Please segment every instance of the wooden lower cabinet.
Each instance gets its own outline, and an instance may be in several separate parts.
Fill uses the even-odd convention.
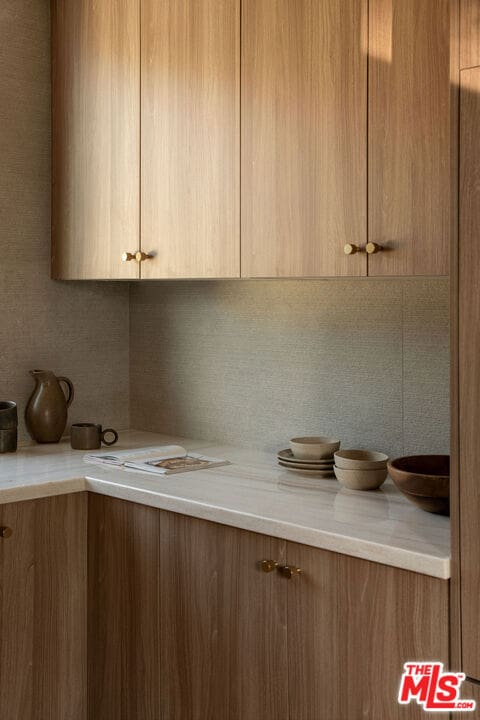
[[[424,717],[418,706],[398,707],[397,694],[403,663],[408,660],[442,660],[448,666],[448,582],[397,569],[99,495],[89,496],[89,720],[370,720]],[[264,558],[301,567],[301,574],[288,580],[276,571],[264,574],[258,564]]]
[[[425,712],[418,705],[401,706],[396,703],[403,664],[410,660],[441,660],[448,667],[449,656],[448,633],[448,582],[443,580],[289,542],[287,548],[288,562],[302,568],[302,574],[288,582],[288,670],[290,720],[392,720],[425,718]],[[436,718],[449,717],[446,713],[435,713]]]
[[[0,715],[3,720],[85,720],[87,715],[86,700],[87,675],[86,656],[86,610],[87,564],[86,560],[87,498],[84,493],[0,505],[0,526],[11,528],[12,536],[0,538]]]
[[[263,574],[256,563],[266,557],[284,561],[286,542],[275,539],[99,495],[89,495],[89,692],[90,720],[258,720],[288,720],[287,672],[286,587],[279,583],[275,573]]]

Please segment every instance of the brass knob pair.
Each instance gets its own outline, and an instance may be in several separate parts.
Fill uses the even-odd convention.
[[[141,251],[134,252],[136,253],[124,252],[122,255],[122,261],[126,262],[130,261],[135,260],[139,263],[145,260],[153,258],[153,254],[148,254]]]
[[[353,244],[347,243],[344,247],[344,254],[349,255],[354,254],[358,252],[362,252],[363,248]],[[367,254],[374,254],[381,251],[382,247],[376,243],[368,242],[364,248]]]
[[[0,528],[0,537],[3,538],[8,538],[12,535],[13,531],[10,527],[4,526]]]
[[[302,572],[300,568],[294,566],[288,565],[279,565],[279,563],[273,560],[269,559],[265,559],[260,562],[260,566],[263,572],[267,573],[271,572],[276,569],[284,578],[290,579],[295,576],[300,574]]]

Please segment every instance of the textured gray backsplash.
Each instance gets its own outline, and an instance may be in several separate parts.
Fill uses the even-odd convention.
[[[387,451],[391,456],[421,452],[448,452],[449,442],[449,289],[447,279],[292,280],[143,283],[130,286],[131,336],[130,366],[133,427],[205,439],[212,439],[273,450],[286,446],[292,435],[321,434],[338,436],[345,447],[364,447]]]
[[[51,183],[50,32],[49,0],[17,0],[0,5],[0,151],[1,163],[0,186],[0,236],[2,252],[0,263],[0,399],[18,401],[21,439],[27,438],[23,422],[23,411],[34,384],[27,371],[34,367],[41,367],[70,377],[75,384],[76,398],[69,412],[69,421],[98,421],[122,428],[129,426],[129,357],[128,336],[129,292],[127,283],[56,283],[50,280],[50,187]]]

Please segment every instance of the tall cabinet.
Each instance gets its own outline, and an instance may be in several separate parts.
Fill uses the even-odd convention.
[[[458,333],[458,424],[459,472],[457,490],[459,498],[458,514],[454,518],[455,526],[459,533],[458,564],[457,582],[460,591],[461,669],[470,677],[480,682],[480,635],[478,619],[480,615],[480,566],[479,555],[480,533],[480,487],[478,473],[480,458],[478,431],[480,420],[480,376],[479,367],[480,345],[480,156],[480,66],[461,71],[460,172],[460,203]]]

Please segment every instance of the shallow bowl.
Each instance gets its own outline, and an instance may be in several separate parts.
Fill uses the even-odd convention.
[[[335,451],[339,449],[340,445],[340,441],[334,438],[320,436],[316,437],[304,437],[294,438],[290,440],[290,447],[293,454],[296,458],[312,460],[331,457]]]
[[[345,469],[357,469],[366,470],[381,469],[386,467],[388,459],[387,455],[383,453],[363,450],[338,450],[334,455],[335,463],[337,467]]]

